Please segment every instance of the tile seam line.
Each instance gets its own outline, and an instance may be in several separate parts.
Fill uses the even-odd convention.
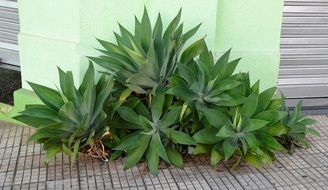
[[[111,187],[114,189],[113,181],[110,167],[109,168],[109,163],[107,163],[109,162],[105,163],[107,167],[109,172],[108,173],[109,179],[110,177]]]
[[[208,180],[203,174],[203,173],[200,168],[199,165],[196,165],[197,170],[201,173],[200,174],[203,178],[207,184],[210,188],[211,189],[213,189],[210,184]],[[208,174],[208,175],[212,177],[211,175],[206,168],[204,168]],[[220,185],[214,180],[214,183],[218,186]],[[226,185],[224,186],[228,188],[225,183],[222,184]],[[203,155],[202,158],[205,158],[206,159]]]
[[[178,183],[174,177],[174,176],[170,168],[168,168],[168,170],[171,175],[173,180],[176,185],[178,190],[180,190],[181,189]],[[184,182],[183,181],[183,183],[184,183]]]
[[[3,127],[3,131],[2,131],[0,139],[2,140],[5,133],[5,128],[6,128],[8,124],[6,123],[4,123],[2,127]],[[6,147],[8,143],[9,138],[7,138],[5,143],[4,152],[5,154],[6,148]],[[1,159],[0,162],[0,166],[1,166],[3,162],[4,154],[3,154],[0,159]],[[10,128],[9,131],[8,137],[10,133],[10,132],[12,128]]]
[[[274,183],[273,185],[269,178],[264,174],[266,173],[261,170],[257,170],[270,184],[274,189],[278,189],[276,185],[275,187]],[[270,171],[267,172],[270,173]],[[272,176],[271,173],[270,176]]]
[[[243,190],[245,190],[245,188],[241,183],[240,181],[232,171],[225,165],[224,164],[224,168],[226,168],[226,170],[230,173],[231,177],[232,175],[233,177],[238,183]],[[229,178],[228,179],[229,181],[234,187],[235,189],[235,187]],[[243,177],[242,177],[243,179],[245,178]],[[256,183],[257,187],[258,187],[258,186]]]
[[[6,174],[4,180],[4,185],[6,184],[8,176],[8,172],[9,174],[8,170],[10,166],[10,164],[12,160],[10,159],[6,168],[7,172],[6,170]],[[7,150],[10,150],[9,157],[10,158],[12,157],[13,148],[8,148]],[[12,127],[13,126],[7,125],[11,127],[8,133],[9,136],[12,131]],[[14,181],[13,181],[15,177],[14,176],[13,174],[13,179],[11,183],[9,184],[12,185],[13,185]],[[17,129],[18,128],[14,127],[15,134],[17,133]],[[8,138],[6,142],[7,145],[8,143],[10,138]],[[3,163],[3,162],[2,160],[1,163],[1,167]],[[17,138],[13,138],[14,140]],[[5,153],[3,156],[4,158]],[[17,162],[14,164],[16,165]],[[14,142],[11,143],[14,144]],[[15,171],[12,172],[15,173]],[[6,152],[6,150],[4,151]],[[15,160],[17,161],[17,159]]]
[[[15,167],[14,172],[13,178],[11,182],[11,188],[9,189],[13,190],[14,186],[14,184],[17,172],[19,158],[21,157],[19,157],[21,150],[21,146],[23,139],[24,138],[20,138],[20,143],[19,143],[20,145],[18,151],[17,155],[18,153],[18,155],[16,159]],[[21,132],[21,136],[23,134],[24,130],[24,128]],[[17,126],[16,129],[17,131]]]
[[[75,163],[77,172],[78,184],[80,190],[81,188],[81,183],[80,172],[79,165],[79,161],[77,158]],[[71,165],[72,160],[69,158],[70,164]],[[71,166],[70,169],[71,171]]]

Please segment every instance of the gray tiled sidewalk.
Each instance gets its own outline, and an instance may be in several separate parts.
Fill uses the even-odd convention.
[[[186,161],[186,166],[184,170],[177,169],[173,167],[163,167],[160,171],[159,175],[155,177],[148,173],[144,164],[139,165],[130,170],[124,171],[122,165],[122,160],[105,163],[84,155],[79,155],[78,162],[71,168],[69,160],[66,156],[60,155],[56,157],[55,161],[50,162],[48,166],[44,165],[44,159],[45,153],[41,150],[39,145],[33,143],[27,144],[26,141],[31,132],[29,129],[4,123],[0,123],[0,188],[5,189],[157,189],[263,189],[328,189],[328,117],[324,116],[313,116],[318,122],[316,127],[320,132],[322,136],[312,139],[312,149],[302,150],[298,150],[296,154],[291,156],[287,154],[279,154],[276,161],[271,165],[259,170],[243,165],[236,172],[231,172],[222,165],[217,168],[211,168],[207,157],[192,157]]]

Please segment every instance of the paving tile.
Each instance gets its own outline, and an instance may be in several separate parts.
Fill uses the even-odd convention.
[[[289,189],[293,190],[304,189],[327,189],[328,185],[328,117],[324,116],[310,116],[318,121],[313,127],[321,133],[321,137],[310,137],[312,145],[310,149],[299,149],[292,155],[281,153],[277,153],[277,161],[260,169],[256,169],[243,163],[238,167],[236,171],[230,171],[223,162],[214,168],[209,165],[209,157],[205,156],[192,156],[185,159],[185,169],[179,169],[165,164],[161,164],[158,176],[151,175],[144,163],[138,164],[137,166],[127,170],[123,169],[123,158],[116,161],[104,162],[86,155],[79,154],[76,163],[71,166],[69,157],[59,153],[47,166],[44,162],[45,152],[39,144],[26,142],[28,138],[34,131],[28,128],[0,122],[0,189],[36,189],[40,190],[47,189],[118,189],[141,190],[179,189],[198,190],[218,189],[219,190],[228,189]]]

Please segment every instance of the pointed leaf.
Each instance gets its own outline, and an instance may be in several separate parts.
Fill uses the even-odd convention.
[[[149,144],[150,138],[151,140],[151,136],[145,135],[143,135],[138,141],[140,142],[139,146],[134,149],[131,150],[127,152],[127,158],[124,162],[124,169],[128,169],[136,165],[142,157],[144,154]]]
[[[124,137],[119,143],[120,144],[113,149],[116,150],[130,150],[135,148],[140,145],[139,140],[140,139],[144,138],[144,135],[139,132],[134,132]]]
[[[141,72],[139,73],[137,73],[133,75],[129,78],[128,78],[126,82],[137,85],[141,87],[153,87],[157,85],[156,81],[155,81],[148,76],[147,73]]]
[[[181,11],[181,8],[176,16],[171,22],[168,26],[165,32],[164,33],[163,39],[165,43],[168,43],[170,39],[174,33],[174,32],[178,26],[180,21],[182,9]]]
[[[182,54],[180,60],[180,62],[185,64],[189,63],[192,59],[196,57],[202,52],[204,47],[205,47],[205,42],[203,38],[199,40],[192,44],[188,47],[186,49]]]
[[[183,132],[174,130],[175,129],[168,128],[164,130],[166,131],[165,132],[168,137],[169,138],[171,139],[176,143],[184,145],[196,145],[196,143],[194,139],[190,136],[187,134]]]
[[[261,146],[265,147],[266,149],[275,151],[282,150],[284,149],[282,145],[272,136],[267,134],[265,134],[261,133],[263,134],[258,134],[257,137],[259,142]]]
[[[198,30],[201,25],[202,24],[199,24],[184,34],[182,36],[182,41],[185,42],[186,41],[194,35]]]
[[[238,147],[238,143],[236,138],[227,138],[227,139],[223,141],[223,148],[224,152],[225,160],[228,160],[234,153],[237,149]]]
[[[173,109],[167,113],[164,117],[162,121],[164,126],[167,127],[171,126],[176,123],[179,116],[179,112],[181,111],[181,107],[177,107]]]
[[[135,124],[140,125],[140,122],[139,115],[130,108],[125,106],[122,106],[117,110],[120,116],[125,120],[131,123]]]
[[[110,76],[110,79],[107,80],[105,88],[101,90],[101,92],[97,95],[96,99],[95,108],[93,113],[94,117],[92,118],[92,122],[94,121],[103,110],[104,109],[104,105],[107,99],[108,99],[113,87],[114,83],[112,79],[113,76]]]
[[[180,153],[173,149],[168,148],[166,149],[168,157],[171,163],[178,168],[184,168],[184,165],[182,157]]]
[[[168,94],[174,95],[182,99],[188,103],[189,102],[195,99],[196,97],[194,93],[190,90],[187,88],[185,88],[181,86],[177,86],[173,87],[166,91],[167,95]]]
[[[160,118],[162,114],[163,107],[165,99],[165,94],[163,93],[158,93],[153,97],[151,105],[152,118],[154,122],[158,121]]]
[[[72,167],[75,162],[79,151],[80,145],[80,139],[78,140],[74,143],[72,155],[71,153],[71,166],[72,164]]]
[[[142,46],[145,51],[148,51],[150,45],[151,39],[152,33],[151,35],[152,30],[151,29],[151,25],[147,10],[145,7],[144,10],[143,16],[141,22],[140,28],[141,34],[141,42]]]
[[[226,67],[224,73],[223,71],[222,76],[221,78],[223,79],[231,76],[234,72],[237,66],[241,59],[241,58],[234,60],[228,63]]]
[[[262,112],[261,112],[257,114],[252,118],[256,119],[260,119],[268,121],[272,121],[269,123],[274,123],[284,118],[287,114],[287,112],[281,111],[270,110]]]
[[[269,121],[258,119],[251,119],[247,122],[249,123],[241,130],[246,133],[248,132],[251,132],[262,128],[266,126],[269,122]]]
[[[256,110],[258,102],[258,94],[256,93],[252,93],[247,99],[243,105],[241,109],[241,111],[245,116],[250,118],[251,117],[252,117]]]
[[[210,145],[202,144],[197,144],[197,146],[193,149],[192,154],[196,155],[201,154],[206,154],[211,152],[212,148]]]
[[[151,172],[153,175],[157,175],[158,173],[159,155],[158,151],[157,146],[158,145],[157,138],[153,136],[148,149],[147,156],[147,161],[148,167]]]
[[[229,60],[231,49],[230,49],[222,55],[215,64],[213,70],[212,68],[211,74],[212,78],[216,77],[217,76],[222,72],[223,72],[226,67],[227,64]]]
[[[266,109],[270,103],[271,100],[276,90],[276,87],[272,87],[274,88],[270,88],[266,90],[259,94],[257,109],[256,111],[257,113],[266,110]]]
[[[218,162],[224,159],[223,155],[221,155],[221,154],[217,148],[217,146],[215,146],[212,148],[211,155],[211,159],[210,163],[211,161],[211,166],[214,166],[218,164]]]
[[[272,125],[267,128],[267,131],[269,135],[274,136],[278,136],[278,137],[282,135],[287,134],[288,131],[286,126],[281,123],[277,123],[274,125]]]
[[[219,142],[223,140],[223,139],[216,136],[219,130],[217,128],[213,127],[207,127],[197,132],[193,137],[198,143],[207,144],[214,144]]]
[[[89,61],[89,66],[83,78],[83,79],[82,83],[80,87],[80,90],[83,94],[87,88],[89,86],[93,86],[94,84],[94,67],[91,61]]]
[[[254,134],[246,134],[244,137],[245,140],[250,148],[251,149],[255,152],[260,152],[259,147],[260,145],[257,139]]]
[[[31,87],[36,94],[41,100],[41,101],[55,110],[59,110],[64,103],[59,93],[56,91],[50,88],[40,85],[30,82],[28,82]]]
[[[18,121],[23,123],[32,127],[39,128],[41,126],[48,126],[53,125],[58,123],[58,121],[50,120],[52,119],[41,118],[37,118],[29,116],[23,115],[19,115],[12,118]]]
[[[216,135],[218,137],[225,138],[232,137],[237,134],[235,133],[237,132],[233,131],[233,130],[229,125],[226,125],[222,127]]]
[[[221,128],[221,127],[229,122],[229,117],[228,119],[227,115],[220,111],[216,109],[206,108],[204,108],[203,111],[206,118],[214,127]]]
[[[62,147],[58,145],[51,145],[53,146],[49,146],[47,149],[47,153],[46,156],[45,161],[46,165],[49,161],[49,160],[53,159],[56,155],[62,151]]]

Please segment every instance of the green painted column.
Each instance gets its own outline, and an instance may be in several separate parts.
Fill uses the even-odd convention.
[[[57,66],[65,70],[73,70],[76,85],[80,83],[88,61],[85,56],[94,56],[99,54],[94,48],[100,47],[95,38],[99,38],[110,41],[114,41],[113,31],[118,31],[118,22],[129,29],[134,29],[134,15],[140,18],[145,5],[154,23],[159,11],[165,24],[175,16],[181,7],[185,31],[202,22],[200,30],[191,41],[205,36],[209,47],[218,56],[230,48],[233,48],[232,57],[244,57],[238,69],[251,72],[252,80],[261,79],[263,87],[269,87],[276,84],[279,65],[279,45],[282,16],[283,0],[269,0],[265,1],[253,0],[204,0],[200,1],[194,0],[91,0],[19,0],[19,12],[21,28],[19,39],[20,60],[23,88],[15,93],[15,108],[16,112],[22,109],[24,102],[28,102],[30,95],[23,89],[30,89],[26,81],[42,84],[54,88],[58,83]]]

